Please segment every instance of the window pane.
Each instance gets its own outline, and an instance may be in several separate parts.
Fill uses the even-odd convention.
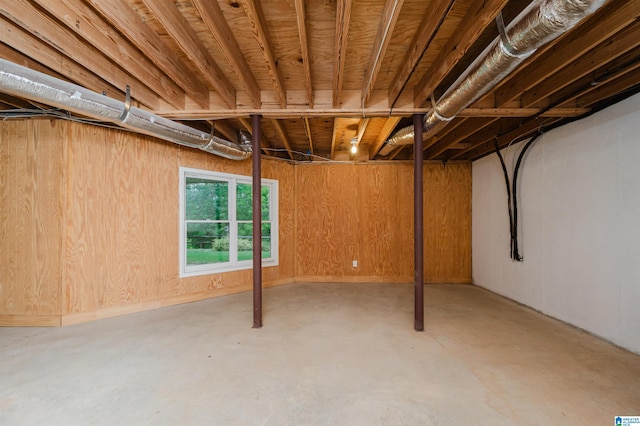
[[[261,234],[262,258],[265,259],[271,258],[271,223],[262,223],[262,229]]]
[[[186,177],[185,197],[186,205],[186,209],[185,216],[187,220],[228,220],[228,183],[223,181],[217,181],[190,177]]]
[[[262,185],[261,190],[261,220],[270,220],[270,214],[269,210],[270,202],[269,204],[270,196],[270,187],[267,185]]]
[[[252,184],[238,183],[236,187],[236,216],[237,220],[252,220]]]
[[[238,223],[238,259],[239,261],[252,259],[253,255],[253,246],[252,227],[252,223]]]
[[[187,260],[187,265],[192,265],[216,263],[225,262],[229,261],[229,223],[187,223],[187,236],[186,240]]]
[[[238,183],[236,191],[236,214],[237,220],[252,220],[252,184]],[[270,220],[270,214],[269,210],[270,204],[269,202],[270,198],[270,187],[264,184],[261,188],[261,212],[262,220]]]
[[[252,223],[238,223],[238,260],[249,260],[253,258],[253,248]],[[262,258],[265,259],[271,258],[271,223],[262,223],[262,245],[261,243],[262,250]]]

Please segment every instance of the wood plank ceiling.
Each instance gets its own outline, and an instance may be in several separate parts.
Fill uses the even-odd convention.
[[[250,129],[249,114],[262,113],[264,155],[299,160],[400,160],[412,157],[412,146],[398,147],[385,157],[378,152],[393,130],[409,124],[412,113],[428,111],[431,97],[439,98],[498,34],[495,18],[500,11],[508,24],[530,3],[523,0],[197,0],[0,0],[0,57],[122,100],[129,84],[134,102],[140,107],[221,135],[235,141],[237,129]],[[560,123],[601,108],[640,91],[640,2],[636,0],[612,0],[578,27],[538,51],[492,91],[466,109],[439,133],[425,141],[425,160],[474,160],[492,152],[495,139],[502,147],[551,123]],[[45,107],[0,94],[0,113]],[[358,154],[348,153],[353,139],[358,145]]]

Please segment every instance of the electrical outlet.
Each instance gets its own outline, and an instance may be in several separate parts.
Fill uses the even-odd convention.
[[[357,268],[358,266],[358,262],[357,260],[353,260],[353,262],[352,263],[354,268]]]

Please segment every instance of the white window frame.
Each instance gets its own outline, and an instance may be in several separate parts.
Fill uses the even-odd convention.
[[[179,196],[180,200],[179,229],[179,251],[180,277],[186,277],[249,269],[253,268],[253,259],[238,261],[237,240],[238,222],[246,222],[237,220],[236,211],[236,183],[252,184],[252,177],[184,167],[179,167]],[[229,193],[228,197],[229,233],[229,261],[211,264],[193,265],[187,265],[186,234],[186,207],[185,190],[187,177],[194,177],[203,179],[228,182]],[[269,186],[269,204],[270,220],[260,222],[271,222],[271,258],[262,258],[262,267],[278,266],[278,247],[278,180],[261,178],[261,186]]]

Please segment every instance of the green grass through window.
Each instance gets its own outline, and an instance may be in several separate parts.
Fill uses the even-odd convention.
[[[229,260],[229,253],[226,251],[215,251],[211,249],[187,249],[187,264],[191,265],[206,264],[228,262]],[[248,260],[252,259],[252,251],[238,251],[238,260]],[[262,254],[263,259],[271,257],[271,251],[263,251]]]

